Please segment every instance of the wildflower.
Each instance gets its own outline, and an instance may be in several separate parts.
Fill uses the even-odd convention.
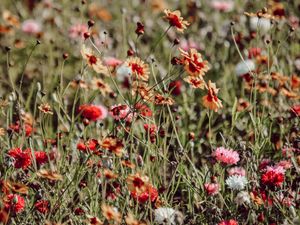
[[[155,188],[151,185],[147,185],[147,186],[144,192],[140,192],[140,193],[133,191],[131,192],[131,196],[135,199],[140,203],[145,203],[149,200],[151,202],[155,202],[157,200],[158,196],[158,192],[156,188]]]
[[[113,220],[114,221],[118,223],[121,223],[121,215],[117,210],[116,208],[112,208],[112,207],[105,204],[104,205],[103,203],[101,207],[103,216],[109,221]]]
[[[75,24],[70,27],[68,33],[69,31],[69,37],[72,39],[82,39],[83,41],[84,37],[84,33],[88,32],[88,26],[85,24]]]
[[[9,194],[3,199],[5,209],[17,214],[22,212],[23,211],[24,211],[25,206],[25,202],[24,198],[17,194]]]
[[[131,69],[131,73],[134,77],[134,78],[139,80],[148,81],[149,77],[149,68],[148,64],[147,64],[139,58],[137,57],[130,57],[125,61],[125,65],[129,67]]]
[[[64,179],[61,177],[63,176],[58,173],[54,171],[42,169],[38,171],[37,174],[39,177],[46,178],[46,179],[54,181],[60,180]]]
[[[99,90],[101,94],[105,96],[107,94],[111,93],[112,91],[111,87],[105,82],[102,79],[98,78],[93,78],[93,80],[91,82],[92,85],[90,86],[95,90]]]
[[[53,112],[50,105],[47,103],[43,103],[45,104],[42,104],[38,107],[40,111],[46,114],[54,115],[53,114]]]
[[[38,201],[34,204],[34,208],[38,211],[43,214],[47,214],[49,210],[50,206],[50,205],[49,201],[45,200],[40,200]]]
[[[244,168],[240,167],[233,167],[229,169],[228,168],[228,172],[229,176],[235,175],[246,176],[246,172]]]
[[[40,165],[44,164],[48,162],[48,157],[46,152],[42,151],[35,151],[34,153],[35,159],[37,164]]]
[[[32,19],[27,19],[29,20],[25,20],[22,24],[22,27],[21,28],[23,32],[28,34],[35,35],[41,32],[41,26],[37,21]]]
[[[218,183],[205,183],[204,185],[205,191],[206,191],[208,195],[212,195],[212,196],[217,194],[219,192],[220,188],[220,187]]]
[[[142,176],[138,173],[137,173],[133,175],[129,175],[126,180],[129,191],[134,192],[138,194],[142,193],[146,191],[147,187],[149,184],[149,178],[146,176]]]
[[[88,48],[84,45],[82,45],[81,53],[83,58],[86,60],[88,65],[93,68],[93,69],[96,73],[100,73],[106,75],[108,75],[109,74],[107,66],[104,66],[101,59],[97,57],[96,56],[90,48]]]
[[[135,32],[138,36],[143,35],[145,31],[144,30],[144,26],[141,22],[137,22],[137,27],[135,31]]]
[[[184,66],[185,71],[191,76],[194,77],[200,77],[204,76],[207,71],[209,70],[208,61],[202,59],[202,55],[196,50],[197,49],[191,48],[189,52],[183,51],[185,50],[179,49],[179,50],[181,53],[181,59]]]
[[[231,176],[226,179],[226,183],[230,189],[234,190],[238,190],[239,191],[244,189],[248,182],[246,178],[246,177],[238,175],[234,175],[232,176]]]
[[[255,70],[255,62],[254,64],[253,60],[249,59],[247,60],[245,60],[238,63],[235,68],[235,72],[237,76],[242,76],[246,74],[250,73],[250,72]]]
[[[169,90],[173,96],[174,95],[177,96],[181,94],[182,86],[182,82],[179,80],[175,80],[177,81],[173,81],[169,83]]]
[[[87,215],[88,219],[88,225],[104,225],[104,224],[98,217]]]
[[[156,95],[155,93],[154,99],[154,103],[157,105],[173,105],[175,101],[170,97],[165,97],[162,95],[158,93]]]
[[[112,67],[116,67],[122,64],[122,61],[116,58],[112,57],[104,57],[103,60],[105,65],[108,66]]]
[[[32,134],[33,130],[32,125],[28,123],[23,124],[23,125],[22,127],[19,121],[16,122],[16,123],[9,126],[9,130],[10,129],[15,132],[18,133],[22,132],[21,128],[22,130],[24,127],[24,131],[27,138],[28,137]]]
[[[146,225],[146,223],[144,223],[135,219],[132,213],[130,213],[126,216],[125,220],[126,224],[129,225]]]
[[[118,175],[114,173],[110,170],[106,169],[105,168],[103,173],[106,179],[110,180],[111,179],[115,179],[119,176]]]
[[[137,112],[142,116],[147,117],[151,117],[153,114],[151,110],[147,105],[139,103],[137,103],[134,107]]]
[[[182,224],[183,222],[183,217],[182,213],[172,208],[162,207],[161,207],[154,210],[155,220],[156,223],[159,224],[169,224],[173,225]]]
[[[262,183],[271,187],[277,186],[281,186],[281,185],[284,181],[284,174],[285,170],[281,166],[277,167],[274,167],[268,166],[265,173],[264,171],[263,175],[262,173],[261,179]]]
[[[203,101],[203,105],[208,108],[215,111],[216,113],[220,108],[224,107],[222,105],[222,103],[220,99],[219,100],[217,96],[219,89],[217,89],[215,84],[210,81],[209,80],[207,88],[209,93],[202,98]]]
[[[130,107],[128,105],[124,105],[118,104],[120,105],[115,105],[110,107],[109,113],[116,121],[123,120],[128,121],[126,122],[131,122],[133,117],[133,112],[132,114]]]
[[[206,84],[203,78],[202,77],[198,78],[200,77],[195,77],[189,76],[185,78],[184,77],[184,81],[185,81],[190,84],[192,88],[195,88],[204,89]]]
[[[122,140],[119,139],[114,137],[107,137],[102,140],[101,147],[117,155],[118,156],[122,156],[123,148],[124,146]]]
[[[238,222],[233,219],[229,219],[231,220],[225,220],[219,223],[218,225],[238,225]]]
[[[135,167],[135,165],[131,162],[127,160],[123,160],[122,162],[121,160],[122,165],[129,168],[134,169]]]
[[[177,10],[172,12],[168,9],[165,9],[164,12],[166,16],[165,17],[169,22],[170,26],[175,26],[178,32],[184,33],[182,32],[190,25],[189,22],[185,21],[181,16],[181,15],[180,11]]]
[[[240,98],[239,98],[237,107],[237,111],[239,112],[243,111],[247,109],[249,109],[250,105],[250,104],[247,100]]]
[[[240,160],[238,152],[234,151],[230,149],[227,149],[223,147],[219,147],[214,151],[212,155],[220,162],[230,165],[235,164]]]
[[[138,93],[140,95],[142,99],[148,102],[153,102],[154,100],[154,92],[150,89],[152,88],[148,87],[146,83],[142,82],[133,82],[132,87],[132,95],[134,96]]]
[[[18,183],[7,180],[3,180],[0,184],[2,183],[2,191],[6,194],[8,194],[12,192],[22,194],[28,194],[28,188],[29,190],[28,186],[25,185],[21,183]]]
[[[102,120],[107,117],[107,109],[103,106],[100,105],[100,106],[84,104],[84,105],[79,106],[79,108],[78,110],[82,117],[87,119],[90,120],[94,121],[98,120]]]
[[[31,161],[31,151],[30,149],[22,150],[19,148],[16,148],[9,150],[8,155],[14,159],[14,167],[18,169],[20,168],[25,169],[26,169],[30,166],[32,162]]]
[[[211,7],[222,12],[229,12],[233,10],[234,6],[234,2],[230,0],[213,0],[211,3]]]
[[[95,150],[96,152],[97,148],[99,145],[98,141],[95,139],[91,139],[89,140],[85,143],[83,142],[79,142],[77,145],[77,149],[81,151],[85,152],[89,150],[94,152]]]
[[[237,205],[250,204],[250,197],[249,193],[245,191],[242,191],[238,193],[235,199],[235,202]]]

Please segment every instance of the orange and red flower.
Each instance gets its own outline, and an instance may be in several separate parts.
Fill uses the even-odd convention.
[[[215,83],[213,83],[210,81],[209,80],[207,88],[209,93],[202,98],[204,106],[210,109],[211,110],[218,111],[218,109],[223,108],[222,103],[220,99],[219,100],[217,96],[219,89],[217,89]]]
[[[132,75],[133,75],[135,79],[139,80],[148,81],[149,77],[149,68],[148,64],[147,64],[139,58],[137,57],[130,57],[125,61],[125,65],[126,65],[131,69]]]
[[[173,11],[172,13],[169,9],[165,9],[164,11],[165,15],[165,20],[166,18],[169,22],[170,26],[172,26],[176,27],[177,31],[183,33],[183,31],[191,24],[183,19],[179,10]]]

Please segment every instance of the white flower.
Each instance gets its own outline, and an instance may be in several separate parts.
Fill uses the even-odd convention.
[[[246,177],[238,175],[235,175],[231,176],[226,179],[226,183],[230,189],[235,190],[243,190],[248,182]]]
[[[249,73],[251,71],[255,70],[255,64],[252,60],[248,59],[249,60],[242,61],[237,64],[235,70],[237,76],[239,76]]]
[[[260,32],[265,33],[270,30],[271,26],[271,22],[270,19],[265,18],[251,17],[250,20],[250,29],[254,31],[258,30]]]
[[[245,191],[242,191],[238,193],[235,199],[235,202],[237,205],[250,204],[250,197],[249,193]]]
[[[155,222],[159,224],[172,224],[170,225],[182,224],[183,220],[183,216],[182,213],[171,208],[162,207],[162,208],[155,209],[154,213],[155,215]]]

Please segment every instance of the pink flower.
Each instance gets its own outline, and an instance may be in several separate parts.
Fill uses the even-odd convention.
[[[189,49],[193,48],[198,50],[199,48],[198,44],[194,41],[189,39],[182,39],[180,42],[180,48],[184,50],[185,51],[189,51]]]
[[[228,168],[228,172],[229,176],[235,175],[246,176],[246,172],[244,168],[240,167],[233,167],[229,169]]]
[[[74,24],[76,25],[72,25],[69,29],[69,37],[73,39],[80,39],[80,38],[84,39],[84,33],[87,32],[88,32],[88,26],[85,24]]]
[[[104,57],[104,64],[107,66],[116,67],[122,64],[123,62],[120,60],[116,58],[112,57]]]
[[[214,195],[218,193],[220,189],[220,187],[218,183],[207,183],[205,184],[204,185],[205,191],[210,195]]]
[[[226,164],[230,165],[235,164],[240,160],[238,152],[235,151],[230,149],[225,149],[224,147],[220,147],[215,150],[212,155],[216,158],[216,160],[225,164]]]
[[[287,169],[293,168],[292,167],[292,163],[288,160],[282,160],[276,164],[275,167],[281,167],[286,170]]]
[[[230,1],[220,0],[213,0],[211,4],[212,8],[215,8],[213,9],[218,10],[224,12],[228,12],[233,10],[234,6],[234,2]]]
[[[130,109],[128,105],[124,105],[118,104],[120,105],[114,105],[110,107],[109,113],[114,119],[118,121],[123,119],[128,122],[131,122],[133,117],[133,113],[129,111],[131,110]]]
[[[29,20],[25,20],[22,24],[22,31],[28,34],[36,34],[40,32],[41,32],[41,28],[40,24],[36,21],[32,19],[27,19]]]
[[[229,219],[231,220],[226,220],[225,222],[225,220],[220,222],[218,225],[238,225],[238,222],[233,219]]]

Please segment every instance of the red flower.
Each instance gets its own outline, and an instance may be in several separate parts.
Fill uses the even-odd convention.
[[[226,220],[225,222],[225,220],[219,223],[218,225],[238,225],[237,221],[233,220],[235,219],[229,219],[231,220]]]
[[[261,55],[261,48],[253,47],[252,49],[251,47],[248,51],[248,58],[251,59],[256,57],[257,56]]]
[[[5,207],[8,211],[9,210],[14,213],[18,213],[17,214],[23,211],[25,207],[25,202],[24,198],[19,195],[15,194],[10,194],[6,196],[4,200]]]
[[[13,131],[17,133],[20,133],[22,128],[19,121],[16,122],[16,123],[9,126],[9,128]],[[27,123],[24,124],[25,134],[27,137],[30,136],[33,131],[33,129],[31,125]]]
[[[148,135],[149,133],[150,140],[153,144],[155,142],[156,138],[157,128],[155,124],[144,124],[144,128],[147,133]]]
[[[45,200],[41,200],[37,201],[34,205],[35,209],[39,211],[39,212],[43,214],[47,214],[49,210],[50,206],[50,205],[49,201]]]
[[[300,105],[294,105],[291,109],[293,113],[297,116],[300,116]]]
[[[14,166],[14,167],[18,169],[20,168],[24,169],[28,168],[31,164],[31,150],[29,149],[27,149],[23,151],[19,148],[13,148],[15,149],[11,149],[8,153],[8,155],[15,159]]]
[[[179,80],[174,81],[170,82],[169,87],[169,91],[171,91],[171,95],[172,94],[176,96],[180,95],[181,93],[182,82]]]
[[[158,198],[158,193],[157,189],[150,185],[149,185],[146,190],[146,191],[143,192],[139,194],[137,192],[133,191],[131,192],[131,196],[135,199],[140,203],[144,203],[148,201],[149,199],[152,203],[153,202]]]
[[[90,120],[94,121],[103,119],[107,116],[107,112],[106,108],[102,106],[90,105],[84,104],[79,107],[79,110],[78,110],[82,117],[87,119]]]
[[[88,150],[93,151],[97,150],[97,148],[99,145],[98,141],[95,139],[91,139],[89,140],[85,143],[83,142],[79,142],[77,145],[77,149],[81,151],[86,152]]]
[[[152,115],[153,114],[151,109],[146,105],[145,104],[138,103],[135,105],[135,109],[143,116],[146,117],[151,117]]]
[[[144,26],[141,22],[137,22],[137,27],[135,31],[135,32],[139,37],[139,35],[143,35],[144,33]]]
[[[34,152],[34,153],[36,161],[37,164],[40,165],[44,164],[48,162],[48,157],[46,152],[42,151],[38,151]]]
[[[284,181],[284,174],[280,173],[281,172],[277,172],[274,170],[269,170],[262,175],[261,180],[263,184],[271,186],[280,186]]]

